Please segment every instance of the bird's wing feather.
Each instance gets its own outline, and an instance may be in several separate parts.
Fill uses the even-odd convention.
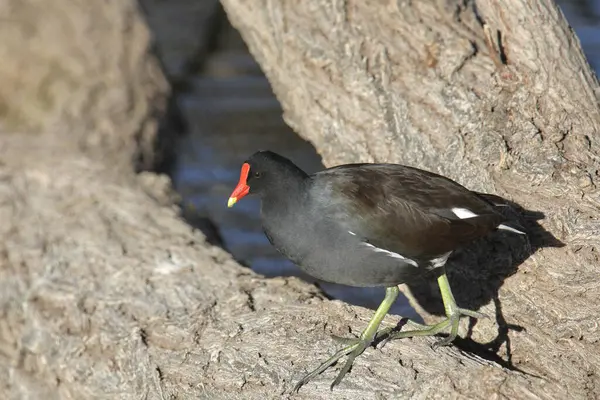
[[[471,191],[448,179],[438,175],[412,168],[389,164],[358,164],[331,168],[314,175],[313,184],[321,189],[313,192],[318,193],[322,216],[337,221],[341,227],[363,238],[367,243],[414,259],[435,257],[443,254],[486,234],[502,222],[503,217],[494,210],[493,206]],[[470,212],[471,216],[465,217],[465,212]]]

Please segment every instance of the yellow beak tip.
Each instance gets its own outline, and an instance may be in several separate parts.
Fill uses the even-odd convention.
[[[236,203],[237,202],[237,198],[235,197],[231,197],[228,199],[227,206],[229,208],[233,207]]]

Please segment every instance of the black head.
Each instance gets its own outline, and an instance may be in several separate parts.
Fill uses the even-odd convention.
[[[270,151],[260,151],[253,154],[242,166],[239,182],[230,196],[228,203],[228,207],[232,207],[235,203],[243,197],[249,194],[253,194],[264,195],[265,193],[284,190],[292,184],[299,182],[306,178],[307,174],[300,169],[288,159],[280,155]]]

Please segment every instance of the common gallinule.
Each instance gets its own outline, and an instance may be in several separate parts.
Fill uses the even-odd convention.
[[[509,225],[494,203],[499,197],[474,192],[445,177],[415,168],[394,164],[350,164],[333,167],[311,175],[307,174],[286,158],[271,151],[261,151],[252,155],[242,166],[240,180],[228,200],[228,208],[248,194],[260,195],[262,225],[268,239],[280,252],[313,277],[333,283],[362,287],[386,287],[386,296],[359,338],[344,340],[349,344],[299,381],[295,390],[348,354],[348,360],[332,384],[332,388],[340,382],[358,356],[378,337],[396,338],[435,335],[449,327],[451,333],[437,344],[446,346],[457,337],[460,316],[480,318],[486,315],[458,307],[452,293],[445,271],[445,263],[454,250],[497,229],[524,234]],[[380,324],[399,294],[398,286],[433,270],[437,271],[438,280],[447,319],[437,324],[406,332],[394,332],[390,329],[378,330]]]

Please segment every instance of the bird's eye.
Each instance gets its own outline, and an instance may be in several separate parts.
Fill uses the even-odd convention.
[[[260,172],[255,172],[254,175],[255,178],[260,178],[262,175],[262,173]]]

